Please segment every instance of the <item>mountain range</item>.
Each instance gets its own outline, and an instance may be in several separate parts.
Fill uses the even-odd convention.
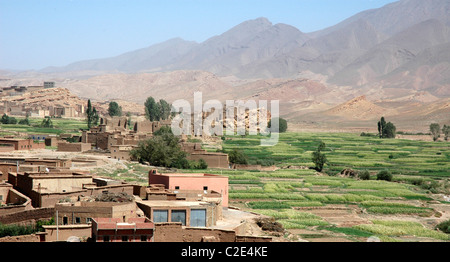
[[[401,0],[379,8],[361,12],[335,25],[316,32],[305,33],[292,26],[284,24],[273,24],[264,17],[243,22],[220,35],[214,36],[201,43],[175,38],[162,43],[109,58],[75,62],[63,67],[48,67],[37,72],[17,74],[21,77],[38,76],[45,78],[66,79],[59,84],[78,94],[89,98],[106,99],[120,98],[140,103],[149,95],[170,100],[191,96],[192,92],[202,90],[208,97],[220,99],[251,98],[280,98],[284,103],[284,115],[298,120],[305,112],[327,110],[324,115],[339,111],[332,108],[355,98],[361,103],[368,104],[367,99],[380,104],[373,107],[374,111],[381,114],[383,101],[390,101],[390,106],[395,106],[393,101],[429,103],[450,97],[450,0]],[[444,121],[450,122],[450,111],[447,118],[444,110]],[[397,110],[388,110],[385,112],[400,112]]]

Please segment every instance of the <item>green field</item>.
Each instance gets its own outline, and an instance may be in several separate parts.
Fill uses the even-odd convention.
[[[80,129],[87,129],[87,125],[85,120],[70,119],[60,118],[52,118],[53,128],[47,128],[39,127],[43,120],[43,118],[29,118],[31,126],[26,125],[12,124],[0,124],[0,135],[14,135],[16,132],[32,134],[57,134],[55,135],[64,134],[81,134]],[[19,122],[22,118],[18,117],[17,119]]]
[[[325,143],[328,162],[324,171],[328,174],[335,174],[346,168],[361,170],[365,169],[375,173],[386,168],[395,175],[422,176],[433,178],[441,178],[450,177],[450,142],[430,142],[394,139],[381,139],[374,137],[365,137],[348,133],[282,133],[278,145],[271,147],[260,147],[260,137],[256,136],[250,137],[230,137],[224,141],[223,148],[228,151],[234,148],[241,149],[249,158],[251,164],[274,164],[278,166],[296,165],[312,167],[311,156],[312,151],[316,150],[321,140]]]
[[[355,241],[362,241],[369,236],[376,236],[383,241],[403,241],[401,237],[424,237],[436,241],[449,240],[449,236],[430,227],[426,228],[419,223],[405,225],[398,222],[389,222],[390,216],[405,216],[419,220],[423,218],[437,219],[443,214],[427,205],[435,201],[431,192],[425,185],[436,180],[436,186],[433,190],[448,194],[450,189],[450,143],[442,142],[429,142],[391,139],[385,140],[374,137],[362,137],[357,134],[335,133],[285,133],[280,136],[280,142],[274,147],[260,147],[260,136],[229,137],[222,143],[225,153],[235,148],[242,150],[248,156],[250,164],[273,164],[281,168],[272,172],[260,171],[210,170],[210,172],[229,176],[230,187],[229,196],[231,204],[258,213],[274,217],[286,229],[307,229],[324,231],[331,234],[340,233]],[[338,227],[320,217],[308,212],[308,208],[325,208],[329,206],[353,206],[371,216],[376,216],[382,219],[366,224],[346,228]],[[297,166],[312,167],[311,154],[317,147],[321,141],[325,142],[328,162],[321,176],[314,169],[287,169],[286,166]],[[351,178],[336,176],[339,172],[346,168],[371,171],[371,180],[358,180]],[[394,177],[392,182],[376,180],[376,173],[382,170],[389,170]],[[450,204],[443,201],[437,203]]]

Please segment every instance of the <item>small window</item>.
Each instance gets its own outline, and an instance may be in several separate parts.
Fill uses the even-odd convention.
[[[103,236],[103,241],[105,242],[109,242],[110,241],[110,237],[108,236]]]
[[[68,217],[63,217],[63,225],[68,225]]]
[[[81,218],[80,217],[76,217],[75,219],[75,223],[78,224],[82,223],[81,222]]]
[[[203,189],[204,190],[208,190],[208,186],[204,186]]]
[[[92,218],[86,218],[86,223],[89,223],[87,224],[92,223]]]
[[[175,186],[175,190],[179,190],[181,188],[179,186]]]
[[[122,236],[122,242],[128,242],[128,236]]]
[[[141,242],[147,242],[147,236],[145,235],[141,235]]]

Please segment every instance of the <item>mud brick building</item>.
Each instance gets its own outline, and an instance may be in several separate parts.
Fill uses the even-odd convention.
[[[74,203],[59,203],[55,205],[55,211],[57,211],[55,215],[55,221],[58,221],[58,225],[79,224],[87,224],[91,223],[93,218],[99,217],[110,218],[116,218],[126,222],[129,219],[138,217],[138,213],[136,204],[134,201],[130,202],[98,202],[78,201]]]
[[[124,183],[114,185],[102,186],[98,186],[93,180],[93,176],[87,173],[70,171],[30,173],[8,173],[8,182],[12,184],[17,190],[31,198],[33,207],[53,207],[63,199],[77,199],[81,196],[91,196],[100,194],[103,192],[122,193],[121,192],[131,195],[133,194],[133,185]]]
[[[60,141],[62,142],[58,142],[57,147],[57,151],[66,152],[83,152],[87,151],[91,149],[91,144],[89,143],[71,143],[64,141]]]
[[[3,147],[14,147],[14,150],[28,150],[45,149],[45,144],[36,142],[31,139],[16,139],[4,138],[0,138],[0,148]]]
[[[228,155],[224,153],[216,152],[208,152],[202,148],[200,143],[181,142],[181,149],[189,154],[185,157],[189,160],[200,161],[198,160],[202,159],[208,164],[208,168],[216,168],[229,169],[229,164]]]
[[[116,218],[94,218],[92,222],[92,239],[96,242],[154,242],[154,238],[155,224],[146,218],[129,218],[126,222],[120,219]]]
[[[176,193],[180,190],[184,190],[205,191],[211,190],[221,194],[221,203],[223,207],[228,207],[228,177],[224,176],[209,174],[200,174],[202,173],[194,174],[189,174],[171,173],[162,174],[157,172],[157,170],[151,170],[149,173],[149,185],[154,184],[161,184],[165,186],[165,188],[171,190]]]

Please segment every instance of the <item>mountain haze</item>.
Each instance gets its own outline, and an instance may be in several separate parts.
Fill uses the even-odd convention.
[[[335,25],[316,32],[304,33],[295,27],[285,24],[274,24],[266,18],[262,17],[244,22],[219,35],[210,38],[200,43],[174,38],[162,43],[126,53],[115,57],[76,62],[63,67],[49,67],[37,72],[16,73],[16,77],[45,79],[54,78],[62,86],[83,97],[101,100],[121,99],[141,104],[149,96],[166,99],[171,102],[177,99],[191,99],[195,91],[202,91],[205,99],[279,99],[283,116],[292,120],[316,122],[336,122],[348,118],[360,121],[384,113],[407,125],[416,118],[427,124],[427,116],[430,120],[441,118],[450,124],[448,101],[450,97],[450,0],[401,0],[379,8],[361,12]],[[3,83],[22,84],[27,82],[11,81]]]

